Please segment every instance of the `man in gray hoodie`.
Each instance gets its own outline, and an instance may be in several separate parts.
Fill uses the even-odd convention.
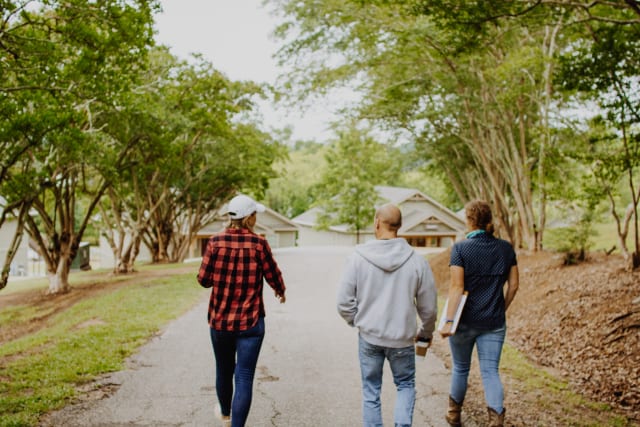
[[[395,426],[411,426],[415,399],[415,359],[414,342],[418,339],[431,341],[437,314],[437,296],[432,271],[424,258],[415,252],[405,239],[396,237],[403,221],[398,206],[387,204],[377,210],[374,218],[375,240],[356,246],[355,253],[349,257],[339,287],[337,301],[338,312],[349,325],[357,327],[359,331],[359,355],[363,393],[363,423],[364,427],[383,426],[380,399],[384,361],[388,359],[397,389],[394,417]],[[421,324],[418,328],[418,317]]]

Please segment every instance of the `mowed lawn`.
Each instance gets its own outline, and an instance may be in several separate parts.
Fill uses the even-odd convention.
[[[103,374],[123,369],[125,359],[170,321],[178,317],[192,307],[206,292],[196,282],[197,265],[142,267],[139,272],[125,276],[112,276],[108,272],[100,273],[93,272],[72,274],[72,291],[67,295],[45,298],[46,281],[42,279],[11,285],[0,294],[0,426],[36,426],[41,415],[64,406],[75,397],[78,385],[91,382]]]

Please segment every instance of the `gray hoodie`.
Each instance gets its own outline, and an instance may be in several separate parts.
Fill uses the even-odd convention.
[[[357,327],[363,339],[374,345],[395,348],[411,346],[417,335],[430,339],[434,330],[437,313],[437,296],[432,272],[428,263],[402,237],[388,240],[373,240],[357,246],[354,254],[348,258],[339,287],[337,299],[338,312],[349,325]],[[418,317],[422,324],[418,329]]]

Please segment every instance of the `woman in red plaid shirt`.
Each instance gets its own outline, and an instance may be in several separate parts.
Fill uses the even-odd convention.
[[[238,195],[228,203],[230,223],[226,230],[213,236],[208,243],[198,275],[198,281],[204,288],[212,288],[208,312],[208,319],[216,365],[216,388],[219,404],[219,415],[226,426],[239,427],[245,425],[251,404],[254,374],[265,331],[264,319],[265,313],[263,297],[263,278],[272,287],[281,303],[285,302],[285,285],[280,271],[273,257],[267,240],[253,232],[257,212],[264,212],[265,207],[246,196]],[[235,371],[235,394],[233,388]]]

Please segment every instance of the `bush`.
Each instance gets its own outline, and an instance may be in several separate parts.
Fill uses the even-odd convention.
[[[593,245],[593,238],[595,235],[591,221],[587,220],[583,220],[578,224],[574,226],[566,227],[547,231],[547,237],[546,246],[559,252],[564,253],[564,265],[574,265],[586,261],[588,251]]]

